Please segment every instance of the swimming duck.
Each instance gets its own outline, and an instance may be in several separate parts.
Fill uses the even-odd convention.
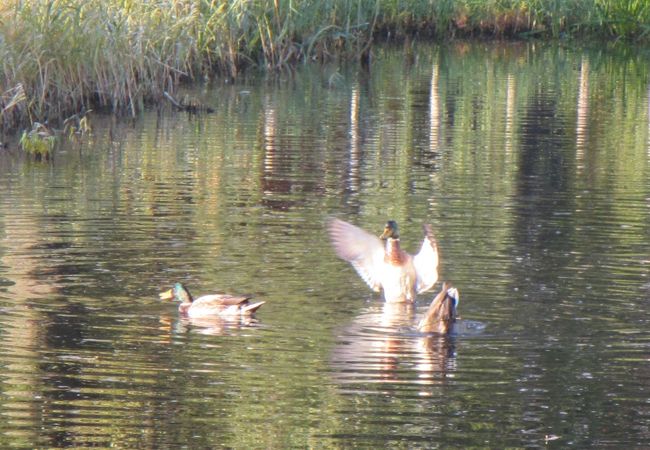
[[[448,283],[444,282],[441,291],[436,295],[424,316],[420,321],[417,328],[419,332],[447,334],[450,330],[456,319],[457,313],[457,307],[459,300],[459,291]]]
[[[205,295],[198,298],[194,299],[186,287],[181,283],[176,283],[172,289],[159,294],[160,300],[166,300],[173,299],[181,302],[179,306],[179,312],[183,315],[192,318],[208,317],[212,316],[229,317],[233,318],[238,317],[249,317],[253,315],[258,308],[262,306],[265,302],[250,303],[251,296],[247,296],[223,294],[217,294]]]
[[[393,220],[388,221],[381,236],[377,237],[356,226],[339,219],[334,218],[328,221],[328,229],[332,244],[336,253],[341,259],[350,262],[362,279],[376,292],[383,290],[385,301],[389,303],[413,302],[416,295],[431,289],[437,280],[438,255],[437,244],[430,225],[424,224],[425,237],[420,250],[416,255],[411,255],[401,249],[397,223]]]

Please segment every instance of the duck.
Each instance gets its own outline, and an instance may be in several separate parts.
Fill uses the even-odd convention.
[[[388,303],[414,302],[416,295],[428,291],[437,283],[439,258],[437,243],[429,223],[423,226],[425,235],[419,253],[412,255],[401,249],[399,230],[396,221],[390,220],[386,223],[382,234],[378,237],[352,224],[337,218],[330,218],[327,225],[328,231],[333,248],[338,257],[350,263],[366,284],[375,292],[383,292],[384,300]]]
[[[241,295],[219,294],[210,294],[194,299],[185,285],[179,282],[173,286],[173,288],[159,294],[160,300],[175,300],[181,302],[178,309],[180,314],[185,317],[194,318],[218,317],[225,318],[249,318],[266,302],[262,301],[254,303],[250,303],[251,296]]]
[[[457,308],[459,301],[459,294],[458,289],[445,282],[442,287],[441,291],[434,297],[427,311],[418,323],[417,330],[423,333],[431,333],[448,334],[451,330],[454,323],[457,317]]]

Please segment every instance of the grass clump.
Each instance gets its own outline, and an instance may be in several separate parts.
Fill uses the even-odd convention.
[[[304,61],[339,56],[364,58],[374,42],[396,37],[409,39],[426,37],[483,36],[501,37],[531,35],[554,37],[588,34],[631,39],[647,39],[650,28],[650,3],[646,0],[486,0],[227,0],[6,0],[0,4],[0,129],[7,130],[23,124],[62,122],[62,118],[92,108],[106,108],[135,115],[147,101],[160,99],[165,91],[172,92],[180,81],[214,76],[238,77],[244,67],[253,66],[276,70]]]
[[[33,125],[32,130],[23,132],[19,143],[22,149],[28,154],[38,161],[50,159],[58,137],[50,131],[46,126],[36,121]]]

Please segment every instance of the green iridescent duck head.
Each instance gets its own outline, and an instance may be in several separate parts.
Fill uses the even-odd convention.
[[[173,288],[159,294],[159,298],[162,300],[176,300],[182,303],[192,303],[193,299],[188,289],[181,283],[177,281]]]
[[[379,238],[383,240],[392,239],[399,239],[399,234],[397,222],[393,220],[389,220],[386,224],[383,232]]]

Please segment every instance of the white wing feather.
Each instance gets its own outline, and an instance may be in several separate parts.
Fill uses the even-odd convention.
[[[424,292],[432,288],[438,279],[438,272],[437,270],[439,261],[437,244],[430,226],[425,224],[424,228],[425,232],[425,238],[418,254],[414,255],[413,262],[417,277],[416,292],[420,293]]]
[[[328,221],[328,230],[332,244],[337,255],[342,259],[349,262],[355,269],[359,275],[368,285],[372,289],[378,292],[381,288],[381,275],[380,273],[383,262],[384,254],[384,249],[381,240],[377,237],[367,232],[360,228],[339,219],[333,218]]]

